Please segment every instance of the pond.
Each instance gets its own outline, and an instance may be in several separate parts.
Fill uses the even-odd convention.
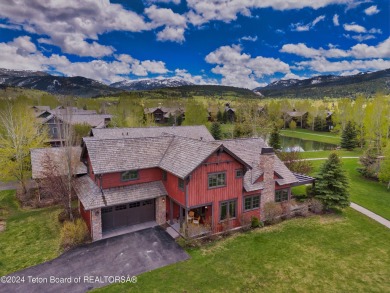
[[[296,138],[281,136],[281,142],[282,150],[285,151],[293,151],[291,150],[298,151],[313,151],[332,150],[336,149],[337,145],[333,144],[320,142],[309,140],[305,140],[300,138]]]

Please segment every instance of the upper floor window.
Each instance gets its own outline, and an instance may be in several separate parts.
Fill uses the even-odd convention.
[[[275,193],[275,202],[280,202],[289,200],[288,199],[288,189],[283,189],[279,190],[276,190]]]
[[[180,178],[178,178],[178,185],[179,189],[184,190],[184,180]]]
[[[164,170],[162,170],[162,180],[165,181],[167,180],[167,172]]]
[[[222,173],[213,173],[208,175],[208,187],[210,188],[226,186],[226,173],[224,172],[220,172]]]
[[[236,178],[240,178],[243,177],[244,174],[242,169],[239,169],[235,170],[235,176]]]
[[[137,180],[139,177],[138,170],[133,170],[129,171],[126,171],[121,173],[121,180],[124,181]]]

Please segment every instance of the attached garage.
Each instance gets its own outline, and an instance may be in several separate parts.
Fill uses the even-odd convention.
[[[106,207],[101,209],[102,221],[102,229],[103,233],[111,230],[124,227],[142,223],[155,220],[155,200],[153,199],[141,201],[118,205],[110,207]]]

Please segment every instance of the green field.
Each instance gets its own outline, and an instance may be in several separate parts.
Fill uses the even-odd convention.
[[[304,140],[311,140],[326,143],[338,145],[340,144],[340,136],[336,134],[328,132],[323,132],[313,131],[306,129],[297,129],[295,130],[285,129],[280,131],[281,135],[289,137],[298,138],[300,138]]]
[[[390,191],[386,189],[386,185],[373,180],[366,179],[359,174],[355,169],[359,166],[358,159],[343,159],[343,165],[350,179],[350,200],[355,203],[362,206],[383,217],[390,220]],[[313,174],[314,174],[318,171],[320,166],[324,161],[320,160],[321,161],[312,161],[313,167],[314,167]]]
[[[60,210],[58,207],[35,209],[21,209],[15,197],[15,191],[0,191],[0,219],[6,219],[6,230],[0,233],[0,276],[28,267],[38,264],[57,257],[60,253],[59,248],[60,226],[57,217]]]
[[[347,209],[342,215],[315,216],[308,218],[296,218],[271,227],[240,234],[214,243],[199,249],[187,250],[192,259],[139,275],[137,284],[127,284],[113,285],[96,291],[103,292],[390,292],[390,234],[388,229],[351,209]]]
[[[362,155],[363,154],[363,150],[358,148],[352,151],[343,150],[325,151],[311,151],[301,152],[302,159],[303,158],[327,158],[331,152],[335,152],[341,157],[358,157]]]

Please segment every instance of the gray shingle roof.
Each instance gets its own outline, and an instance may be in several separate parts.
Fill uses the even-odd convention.
[[[116,205],[131,202],[150,199],[168,194],[162,182],[158,181],[127,186],[101,190],[88,175],[85,175],[76,179],[74,186],[74,189],[81,202],[86,210]]]
[[[67,164],[63,163],[66,158],[65,152],[67,148],[59,147],[57,148],[45,148],[31,149],[32,178],[35,179],[41,179],[45,177],[45,172],[47,175],[47,171],[43,170],[49,159],[56,167],[59,173],[58,175],[63,175],[67,174]],[[84,163],[80,162],[81,147],[72,147],[72,157],[74,161],[75,167],[75,174],[79,175],[87,173],[87,169]]]
[[[249,138],[247,139],[237,139],[221,141],[224,145],[253,168],[247,172],[244,177],[244,189],[247,191],[253,191],[258,190],[263,188],[263,182],[254,182],[263,174],[263,170],[259,166],[261,150],[264,147],[268,147],[264,140],[260,138]],[[275,156],[275,172],[283,178],[275,180],[279,185],[290,184],[298,181],[291,171],[281,162],[279,158]]]
[[[73,114],[69,115],[54,115],[66,123],[73,125],[78,124],[87,124],[95,128],[103,128],[107,125],[105,123],[106,119],[111,119],[112,115],[98,114],[92,114],[88,115],[84,114]]]
[[[158,127],[132,128],[116,128],[94,129],[92,131],[92,135],[97,138],[122,138],[126,137],[131,138],[152,137],[156,137],[168,134],[196,139],[201,139],[205,141],[214,141],[213,137],[204,125],[199,126],[180,126]]]

